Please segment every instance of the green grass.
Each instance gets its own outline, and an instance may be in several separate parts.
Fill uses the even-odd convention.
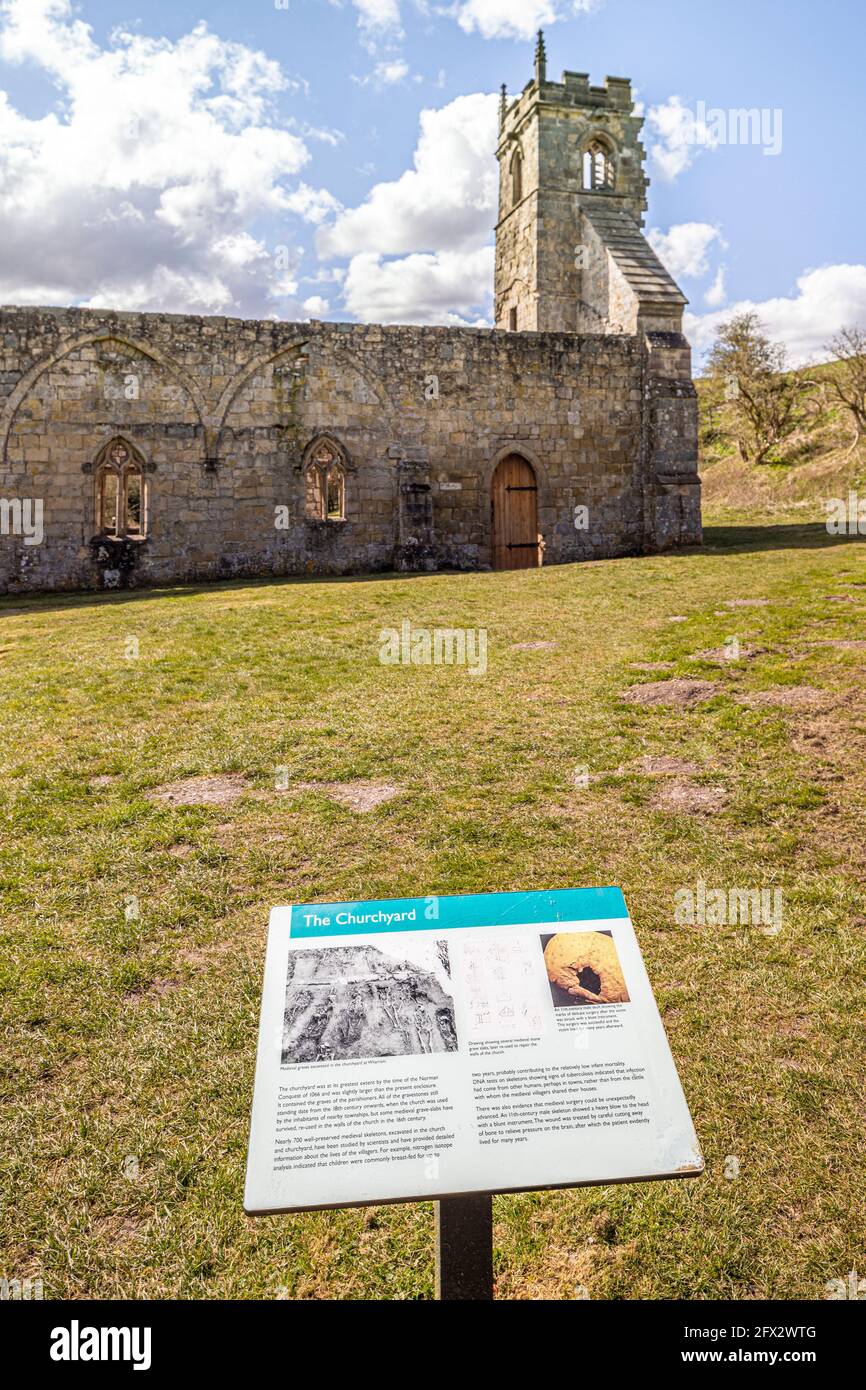
[[[709,530],[705,550],[519,573],[243,584],[189,590],[0,601],[3,1095],[0,1275],[43,1277],[46,1297],[430,1298],[433,1285],[431,1204],[248,1220],[241,1204],[267,912],[273,903],[610,883],[624,888],[708,1165],[700,1180],[501,1197],[495,1202],[497,1293],[502,1298],[574,1297],[579,1284],[594,1298],[823,1298],[825,1281],[866,1267],[863,1190],[864,778],[866,734],[863,652],[813,643],[866,636],[866,545],[797,525]],[[674,892],[702,877],[711,885],[783,888],[786,922],[777,938],[745,926],[691,928],[674,925]],[[421,625],[488,629],[489,674],[474,678],[459,668],[381,667],[377,634],[407,618]],[[729,802],[717,816],[672,815],[651,805],[660,781],[628,769],[641,755],[673,753],[703,765],[697,780],[727,789]],[[692,710],[630,707],[617,693],[645,679],[630,663],[649,661],[720,683],[716,697]],[[149,789],[184,776],[244,772],[250,791],[228,807],[171,808],[148,800]],[[375,778],[400,784],[403,795],[365,815],[313,793],[275,793],[276,767],[294,783]],[[822,687],[838,699],[830,713],[745,708],[732,695],[788,684]],[[735,635],[766,650],[755,660],[714,667],[694,654]],[[770,607],[721,609],[733,597],[770,598]],[[513,651],[514,642],[556,641],[555,650]],[[572,785],[578,766],[594,773],[588,789]],[[141,915],[126,921],[125,902],[135,895]],[[128,637],[138,638],[138,659],[124,656]]]

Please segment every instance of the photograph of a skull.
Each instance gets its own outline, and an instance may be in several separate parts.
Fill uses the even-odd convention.
[[[554,1007],[564,1007],[629,1003],[630,999],[623,971],[612,935],[604,930],[572,933],[560,933],[540,938]]]

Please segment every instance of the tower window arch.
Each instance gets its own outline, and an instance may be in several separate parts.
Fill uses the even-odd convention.
[[[612,153],[605,142],[595,138],[584,151],[582,166],[582,181],[584,190],[598,191],[612,189],[615,182],[615,171]]]
[[[346,471],[344,458],[335,442],[325,436],[314,441],[308,450],[305,472],[306,488],[306,511],[308,518],[319,521],[334,522],[346,520]]]
[[[511,206],[515,206],[521,201],[523,194],[523,161],[519,150],[515,150],[510,163]]]
[[[95,468],[96,496],[96,526],[99,534],[120,539],[143,539],[146,534],[147,520],[147,491],[144,462],[140,454],[123,438],[114,438],[100,451]]]

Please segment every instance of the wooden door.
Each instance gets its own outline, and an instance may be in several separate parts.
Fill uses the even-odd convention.
[[[500,461],[494,472],[491,487],[493,569],[501,570],[538,567],[539,562],[539,544],[537,510],[537,484],[532,466],[519,454],[511,454]]]

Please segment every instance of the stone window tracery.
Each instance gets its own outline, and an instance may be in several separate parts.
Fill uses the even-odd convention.
[[[327,440],[322,440],[312,449],[306,471],[307,491],[307,515],[313,519],[321,521],[342,521],[346,519],[346,476],[342,461],[336,447]]]
[[[583,189],[596,191],[614,188],[615,176],[614,165],[612,155],[606,144],[602,140],[594,139],[583,153]]]
[[[101,452],[96,464],[96,525],[100,534],[116,538],[142,539],[146,532],[146,487],[143,461],[126,441],[117,439],[111,441]]]

